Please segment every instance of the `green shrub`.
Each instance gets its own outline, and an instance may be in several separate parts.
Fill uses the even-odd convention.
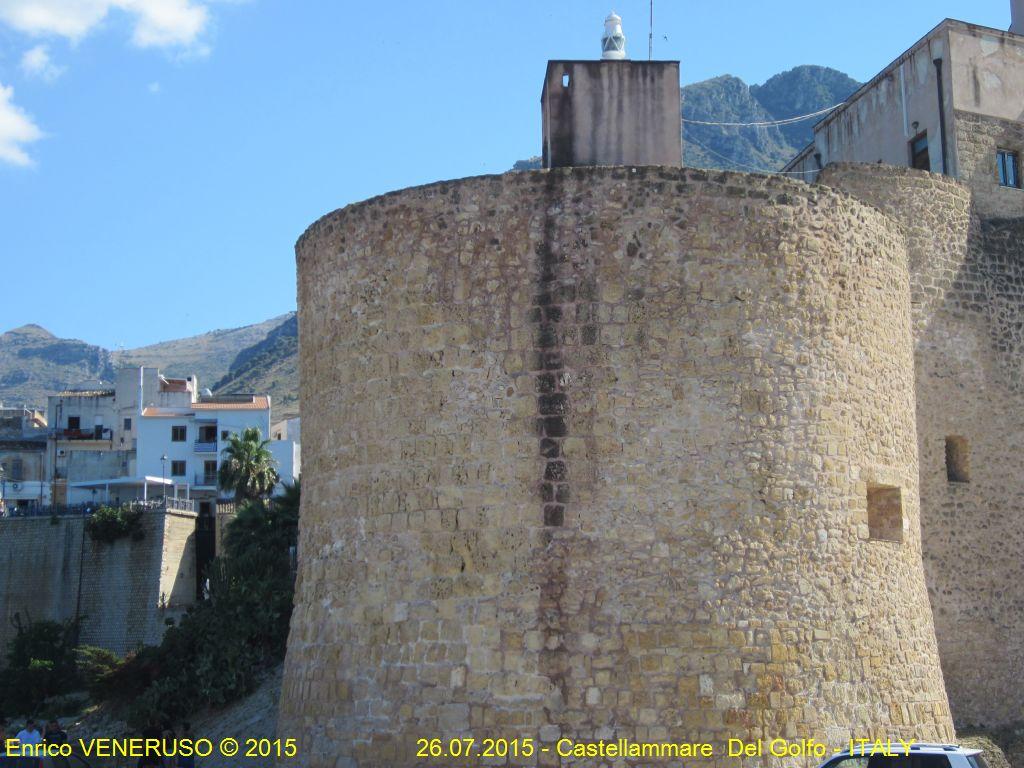
[[[141,540],[144,535],[141,524],[142,508],[130,505],[124,505],[117,507],[104,506],[99,507],[85,522],[85,529],[94,541],[105,543],[112,543],[122,538],[129,537],[133,540]]]
[[[15,622],[16,633],[9,645],[6,668],[0,671],[0,712],[8,716],[36,713],[41,703],[49,697],[75,690],[80,684],[74,653],[78,632],[78,623],[74,620],[66,622],[40,621],[23,623],[16,615]]]
[[[86,688],[94,698],[102,698],[106,690],[105,683],[106,679],[119,669],[124,662],[118,655],[104,648],[83,645],[78,647],[75,652],[76,665],[79,676]]]

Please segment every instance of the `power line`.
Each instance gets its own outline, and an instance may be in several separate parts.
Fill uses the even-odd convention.
[[[746,169],[755,171],[759,173],[773,175],[796,175],[803,176],[816,171],[784,171],[767,169],[743,163],[735,160],[704,145],[692,138],[688,138],[687,141],[696,145],[705,151],[726,161],[737,167],[741,170]]]
[[[739,122],[714,122],[694,120],[683,118],[681,122],[698,125],[732,127],[762,127],[786,125],[799,122],[814,117],[828,113],[843,105],[845,101],[815,112],[799,116],[792,117],[779,120],[743,123]]]

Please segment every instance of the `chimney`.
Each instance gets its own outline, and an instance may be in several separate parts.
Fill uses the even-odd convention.
[[[1009,29],[1010,33],[1020,34],[1024,35],[1024,0],[1011,0],[1011,23]]]

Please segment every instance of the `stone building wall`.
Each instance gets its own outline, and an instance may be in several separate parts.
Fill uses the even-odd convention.
[[[826,167],[819,182],[842,189],[876,206],[905,225],[908,235],[917,378],[916,391],[924,563],[950,705],[957,725],[997,726],[1020,720],[1024,699],[1018,680],[1024,661],[1024,523],[1023,457],[1018,438],[1024,434],[1024,393],[1021,366],[1024,359],[1024,261],[1020,258],[1024,221],[993,221],[978,216],[977,207],[990,208],[990,202],[979,201],[978,190],[941,176],[892,166],[844,165]],[[960,479],[947,475],[947,440],[966,475]]]
[[[577,168],[470,179],[395,192],[333,213],[314,224],[297,243],[305,465],[298,583],[283,685],[280,733],[297,736],[309,766],[413,766],[416,737],[476,736],[724,742],[727,737],[815,737],[836,744],[851,736],[953,738],[921,561],[910,298],[905,235],[891,219],[843,194],[782,179],[666,168]]]
[[[960,172],[959,178],[973,191],[975,211],[983,217],[1024,217],[1024,189],[999,186],[997,181],[996,160],[997,149],[1005,149],[1017,152],[1020,158],[1024,158],[1024,123],[1018,120],[1012,121],[956,110],[955,116],[956,135],[955,142]]]
[[[84,530],[84,517],[65,517],[52,524],[49,518],[0,518],[0,648],[5,648],[15,633],[12,619],[65,621],[81,615],[81,643],[107,648],[122,655],[142,644],[158,643],[166,628],[165,619],[179,617],[195,598],[194,515],[181,512],[147,512],[142,516],[143,538],[138,541],[123,539],[112,544],[95,543]]]

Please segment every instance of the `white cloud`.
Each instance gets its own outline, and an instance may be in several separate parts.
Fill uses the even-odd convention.
[[[42,132],[28,116],[12,102],[13,87],[5,87],[0,82],[0,161],[20,166],[32,166],[32,160],[25,150],[26,145],[39,139],[43,136]]]
[[[149,83],[147,87],[149,92],[153,94],[158,94],[161,89],[161,84],[157,81]]]
[[[138,17],[133,34],[133,42],[141,47],[192,46],[209,21],[209,14],[206,7],[187,0],[118,0],[119,5],[127,11],[135,13]]]
[[[40,44],[26,51],[21,58],[20,67],[27,76],[39,78],[47,82],[54,82],[64,71],[64,67],[55,64],[50,58],[48,49],[46,45]]]
[[[104,21],[111,12],[118,11],[128,14],[133,20],[132,42],[139,47],[179,47],[188,48],[196,45],[209,22],[209,12],[205,4],[197,0],[0,0],[0,21],[16,30],[33,35],[55,35],[76,41],[88,34]]]

